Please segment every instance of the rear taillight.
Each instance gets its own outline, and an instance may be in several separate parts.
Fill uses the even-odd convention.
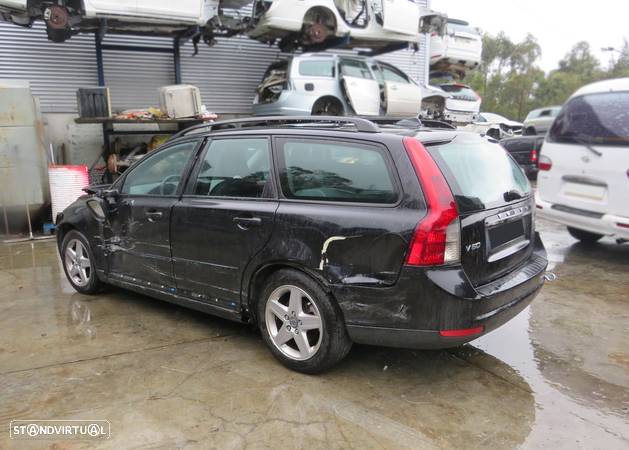
[[[538,166],[539,170],[543,171],[547,171],[551,170],[552,166],[552,161],[549,157],[542,155],[539,158]]]
[[[427,214],[418,224],[413,235],[406,260],[406,265],[421,266],[428,266],[455,263],[460,261],[460,248],[461,244],[459,215],[454,197],[440,169],[424,147],[417,139],[405,137],[403,142],[423,191],[427,205]]]
[[[538,159],[538,154],[536,149],[533,149],[530,154],[530,162],[533,163],[537,163]]]

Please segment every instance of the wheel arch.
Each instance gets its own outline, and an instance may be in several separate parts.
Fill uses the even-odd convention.
[[[242,284],[247,289],[245,293],[244,298],[246,309],[244,313],[246,322],[257,323],[256,308],[257,297],[264,288],[264,282],[275,273],[284,269],[290,269],[304,274],[313,280],[333,299],[337,306],[339,306],[337,301],[333,294],[328,282],[324,277],[315,271],[298,263],[290,261],[277,261],[259,266],[252,274],[250,278]]]
[[[68,232],[75,230],[79,231],[75,224],[64,222],[56,226],[55,232],[57,239],[57,245],[60,250],[64,239]]]
[[[320,102],[327,101],[325,100],[332,101],[338,104],[344,116],[347,112],[347,109],[344,103],[340,98],[335,95],[331,94],[327,94],[319,97],[312,103],[311,110],[311,114],[313,113],[316,105]]]

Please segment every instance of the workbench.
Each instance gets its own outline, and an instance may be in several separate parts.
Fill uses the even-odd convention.
[[[124,119],[109,117],[100,117],[96,118],[81,118],[75,119],[75,123],[80,124],[101,124],[104,142],[103,150],[101,155],[106,164],[110,154],[114,153],[112,146],[112,136],[137,135],[150,135],[163,134],[167,135],[174,134],[186,128],[202,123],[207,120],[192,118],[173,119],[169,118],[141,119]],[[115,125],[144,125],[151,128],[139,129],[116,129]],[[168,127],[171,129],[155,129],[154,125],[176,125],[176,127]],[[105,173],[104,178],[107,177],[105,181],[109,182],[113,181],[110,173]],[[93,168],[94,167],[90,167],[90,172]]]

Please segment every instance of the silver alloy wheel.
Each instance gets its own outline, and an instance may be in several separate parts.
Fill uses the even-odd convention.
[[[265,320],[267,331],[274,345],[286,356],[294,360],[306,360],[315,355],[320,346],[323,334],[322,320],[318,308],[310,296],[305,291],[298,287],[290,285],[283,285],[273,291],[267,300],[265,308]]]
[[[67,245],[65,253],[65,264],[68,275],[72,283],[80,287],[84,287],[89,283],[92,272],[90,257],[83,243],[77,239],[72,239]]]

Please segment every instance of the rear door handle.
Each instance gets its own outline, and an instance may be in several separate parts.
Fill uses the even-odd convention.
[[[161,219],[163,215],[163,212],[154,210],[147,210],[146,212],[145,210],[145,215],[150,222],[152,222]]]
[[[257,217],[234,217],[233,222],[241,229],[245,230],[251,227],[261,226],[262,219]]]

